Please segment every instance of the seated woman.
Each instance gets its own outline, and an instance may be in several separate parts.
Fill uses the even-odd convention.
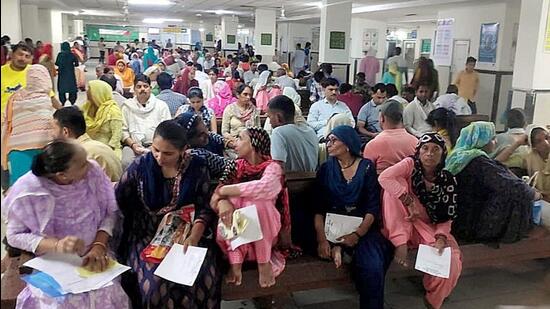
[[[93,80],[89,82],[87,92],[87,100],[82,109],[86,121],[87,133],[93,139],[102,142],[111,148],[120,160],[122,156],[122,146],[121,142],[123,122],[124,122],[121,110],[116,101],[113,100],[112,87],[104,81],[98,80]]]
[[[123,88],[125,93],[129,93],[132,88],[133,88],[134,84],[135,75],[133,70],[132,69],[128,67],[127,63],[123,59],[119,59],[116,63],[116,67],[115,74],[119,76],[122,80],[123,84]]]
[[[223,113],[221,134],[229,142],[228,147],[231,147],[235,144],[237,137],[241,134],[239,133],[248,127],[260,127],[260,116],[259,112],[251,102],[252,94],[252,88],[243,84],[237,89],[238,101],[227,106]]]
[[[432,127],[433,131],[438,133],[445,140],[445,144],[447,153],[450,153],[456,143],[458,132],[456,125],[456,117],[454,112],[441,107],[431,111],[428,115],[426,122]]]
[[[447,171],[443,170],[447,153],[445,140],[437,133],[427,133],[422,136],[417,144],[414,156],[408,157],[380,174],[379,181],[384,191],[383,200],[383,210],[384,228],[390,240],[396,247],[394,260],[404,266],[408,266],[407,256],[408,248],[417,248],[420,244],[434,246],[441,253],[445,247],[451,247],[451,265],[449,278],[446,279],[424,274],[424,286],[426,291],[425,300],[427,308],[440,308],[445,300],[456,285],[462,269],[461,252],[455,239],[451,234],[451,220],[456,217],[456,201],[457,195],[455,191],[457,185],[455,177]]]
[[[193,87],[188,90],[187,97],[189,103],[180,107],[176,112],[176,116],[183,113],[188,112],[194,113],[201,116],[202,119],[208,130],[214,133],[217,133],[217,126],[216,117],[213,110],[209,108],[204,105],[204,98],[203,93],[201,89],[197,87]]]
[[[270,137],[262,128],[249,128],[240,132],[240,137],[237,142],[237,151],[240,159],[228,164],[221,180],[222,184],[218,187],[212,198],[211,205],[218,214],[223,225],[232,228],[233,211],[252,205],[256,206],[263,239],[231,249],[230,240],[225,239],[219,228],[216,241],[229,259],[230,269],[227,279],[227,283],[241,284],[242,276],[241,270],[242,264],[246,259],[258,262],[259,281],[260,287],[269,287],[275,285],[275,278],[284,270],[285,260],[282,254],[274,248],[275,244],[290,240],[290,215],[288,205],[288,193],[284,185],[284,177],[281,165],[270,158]]]
[[[198,87],[199,85],[198,81],[195,78],[195,69],[192,67],[185,67],[181,72],[180,76],[177,78],[175,83],[172,89],[174,91],[184,95],[187,95],[188,90],[192,87]]]
[[[315,223],[318,245],[318,253],[321,258],[333,259],[337,268],[342,264],[341,249],[353,256],[353,271],[357,289],[360,295],[360,308],[384,308],[384,277],[393,255],[393,245],[380,233],[380,187],[378,183],[375,166],[370,160],[361,158],[360,151],[360,139],[354,128],[349,126],[338,126],[332,131],[327,140],[329,159],[320,168],[317,174],[319,208],[316,208]],[[331,245],[327,239],[324,231],[325,217],[327,213],[359,217],[364,218],[358,229],[351,233],[340,237],[341,243],[331,249]]]
[[[186,141],[185,130],[173,120],[168,120],[159,124],[154,134],[152,151],[134,161],[128,168],[115,188],[116,198],[124,218],[122,241],[118,251],[119,261],[132,267],[126,278],[125,288],[132,299],[134,308],[167,308],[171,306],[178,308],[219,308],[221,299],[221,275],[219,271],[221,266],[217,264],[219,253],[213,239],[213,229],[215,222],[215,215],[209,205],[209,179],[206,165],[200,159],[187,155],[186,150],[188,146]],[[193,208],[195,219],[185,223],[193,225],[183,244],[208,248],[208,252],[194,285],[190,287],[171,282],[154,275],[157,265],[146,261],[140,257],[153,238],[165,214],[182,209],[191,204]]]
[[[30,170],[33,159],[48,142],[51,141],[51,134],[54,109],[50,95],[52,88],[50,76],[47,69],[43,65],[30,65],[26,73],[27,86],[13,94],[7,102],[5,117],[2,121],[2,139],[1,156],[3,169],[9,171],[9,185],[14,184],[17,179],[22,176]]]
[[[492,122],[474,122],[462,129],[454,150],[446,160],[446,169],[456,176],[458,185],[457,190],[457,217],[452,224],[452,234],[460,240],[491,243],[510,243],[518,241],[527,236],[532,226],[532,209],[533,201],[540,198],[540,194],[537,193],[500,163],[489,158],[488,153],[494,152],[495,142],[495,127]]]
[[[207,101],[207,107],[211,108],[215,113],[216,117],[222,117],[226,107],[235,102],[236,98],[234,97],[230,87],[225,81],[218,81],[213,85],[214,93],[214,97]]]
[[[72,142],[56,140],[45,147],[33,162],[32,173],[27,173],[11,188],[4,202],[8,212],[7,241],[12,246],[39,255],[50,253],[58,253],[77,254],[83,257],[83,266],[94,271],[103,271],[108,264],[111,254],[108,243],[118,217],[118,210],[111,182],[96,162],[87,160],[85,150],[80,146]],[[85,306],[99,308],[129,308],[129,299],[116,279],[111,284],[97,290],[84,293],[66,295],[62,298],[51,298],[38,289],[28,285],[19,295],[16,308],[81,308]]]
[[[223,155],[224,149],[224,142],[223,137],[215,133],[209,132],[200,115],[191,112],[187,112],[178,116],[175,120],[179,125],[183,127],[186,133],[186,137],[190,148],[189,152],[193,155],[203,159],[207,164],[211,177],[218,180],[222,175],[227,162]]]

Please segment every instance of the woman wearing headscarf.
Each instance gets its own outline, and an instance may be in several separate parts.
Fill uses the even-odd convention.
[[[46,254],[70,254],[82,256],[83,267],[93,272],[100,272],[105,270],[112,259],[112,253],[109,242],[118,219],[119,213],[113,190],[113,185],[100,166],[94,161],[88,161],[86,151],[78,144],[68,141],[57,140],[47,145],[33,162],[32,171],[20,178],[10,190],[2,206],[7,208],[7,230],[6,235],[8,243],[14,247],[39,256]],[[18,296],[16,308],[54,308],[67,309],[90,308],[129,308],[129,300],[118,280],[114,279],[96,290],[80,293],[71,293],[58,297],[53,297],[28,284]]]
[[[244,260],[254,260],[258,263],[259,279],[260,286],[264,288],[275,285],[275,278],[283,271],[285,264],[285,258],[275,247],[278,241],[289,240],[290,230],[290,215],[288,201],[288,194],[281,165],[271,159],[269,134],[260,128],[252,127],[240,132],[236,147],[239,159],[228,163],[220,184],[212,198],[211,205],[220,217],[220,225],[217,236],[217,243],[229,259],[230,269],[226,282],[241,285],[242,276],[241,267]],[[234,216],[234,211],[253,205],[256,207],[263,239],[232,249],[230,240],[233,236],[224,234],[222,230],[231,230],[240,223],[232,221],[239,216]]]
[[[252,94],[252,90],[250,87],[243,84],[237,90],[238,99],[237,102],[231,104],[226,107],[223,113],[221,133],[229,144],[233,144],[234,146],[235,141],[243,130],[248,127],[260,127],[260,113],[251,101]]]
[[[126,60],[121,59],[116,61],[116,65],[115,74],[122,78],[123,83],[123,87],[125,92],[130,91],[131,87],[132,89],[133,87],[135,76],[134,71],[130,68],[128,66],[125,61]]]
[[[214,111],[210,108],[204,105],[204,98],[203,93],[201,89],[197,87],[193,87],[188,90],[187,97],[189,103],[180,107],[176,113],[176,116],[186,112],[190,112],[201,116],[201,118],[210,132],[217,133],[217,123]]]
[[[235,103],[237,99],[234,97],[233,93],[230,88],[230,87],[226,82],[222,81],[217,81],[214,85],[214,89],[215,97],[207,101],[207,106],[214,110],[216,117],[222,117],[225,109],[231,104]]]
[[[382,81],[385,84],[393,84],[397,87],[398,93],[401,93],[402,81],[402,72],[400,72],[396,62],[392,62],[389,66],[387,72],[384,73]]]
[[[295,112],[294,123],[297,124],[304,123],[302,124],[307,124],[307,123],[306,119],[302,116],[301,107],[301,98],[294,88],[289,87],[285,87],[282,94],[286,96],[291,99],[294,103],[295,108]],[[270,118],[268,116],[264,124],[264,130],[265,130],[271,135],[272,130],[273,130],[270,122]]]
[[[46,67],[47,68],[50,75],[52,81],[52,85],[54,85],[54,79],[57,75],[57,70],[53,61],[53,55],[52,57],[53,48],[51,44],[47,43],[42,47],[42,53],[38,59],[38,64],[40,64]]]
[[[260,111],[265,112],[267,111],[268,104],[270,97],[268,89],[268,85],[271,74],[270,70],[266,70],[261,73],[255,86],[253,96],[256,101],[256,106]]]
[[[131,56],[131,60],[129,66],[133,71],[135,75],[140,75],[144,71],[143,68],[143,64],[141,59],[139,59],[139,57],[138,53],[133,52]]]
[[[172,90],[181,94],[186,95],[188,91],[191,87],[199,87],[199,83],[198,82],[195,78],[195,74],[194,69],[192,69],[188,67],[186,67],[186,68],[182,70],[181,74],[177,79],[172,89]]]
[[[122,146],[121,142],[122,136],[123,118],[121,110],[117,103],[113,100],[112,93],[112,87],[108,84],[100,80],[93,80],[88,83],[87,100],[83,107],[83,112],[86,122],[87,129],[86,133],[93,139],[101,142],[111,147],[120,160],[122,153]]]
[[[157,78],[161,71],[158,65],[155,64],[146,69],[143,74],[149,78],[151,82],[151,93],[156,96],[160,93],[160,88],[157,82]]]
[[[27,86],[13,94],[8,101],[6,108],[5,118],[2,123],[2,145],[1,149],[3,169],[9,170],[10,175],[9,180],[11,185],[20,177],[31,169],[32,160],[51,139],[51,135],[53,115],[55,110],[52,106],[52,102],[50,96],[52,89],[52,85],[49,73],[45,67],[41,65],[31,65],[27,71]]]
[[[458,197],[457,216],[453,223],[452,232],[459,240],[492,243],[511,243],[525,238],[532,227],[532,209],[533,201],[539,197],[535,191],[509,171],[505,166],[489,158],[488,154],[493,152],[495,147],[495,125],[491,122],[474,122],[462,129],[455,147],[446,160],[446,169],[456,177],[458,183],[457,190]]]
[[[75,68],[79,66],[79,63],[76,57],[71,51],[70,44],[67,42],[63,42],[61,45],[61,51],[58,55],[55,64],[58,68],[58,91],[61,104],[64,105],[67,99],[65,95],[69,94],[69,100],[72,105],[74,105],[76,101],[77,97],[77,83],[76,79]]]
[[[324,259],[332,259],[338,268],[342,263],[342,253],[352,255],[352,271],[355,283],[360,296],[360,308],[384,309],[384,277],[393,257],[393,245],[381,234],[380,191],[375,166],[370,160],[362,158],[360,154],[360,139],[355,129],[347,126],[339,126],[334,129],[328,137],[327,144],[330,157],[319,169],[317,176],[318,193],[315,214],[315,227],[318,243],[318,255]],[[335,246],[328,241],[325,234],[325,221],[327,213],[363,218],[357,230],[345,235],[339,235],[339,244]]]
[[[383,198],[382,215],[384,222],[384,227],[389,239],[396,248],[394,260],[402,266],[408,267],[407,254],[409,248],[416,248],[421,244],[435,247],[441,254],[446,247],[451,247],[451,260],[449,278],[446,279],[425,274],[423,280],[426,293],[424,300],[428,308],[440,308],[457,283],[462,267],[461,254],[457,242],[451,234],[451,224],[457,213],[457,182],[454,176],[444,169],[447,153],[445,141],[438,133],[427,133],[421,137],[416,147],[415,154],[388,168],[380,174],[379,180],[384,192]]]
[[[149,46],[151,47],[148,47],[146,52],[143,56],[143,69],[146,70],[157,62],[158,58],[155,54],[153,47]]]
[[[418,66],[416,69],[411,82],[411,86],[416,89],[419,85],[423,84],[427,84],[430,88],[429,98],[431,101],[433,92],[438,90],[436,89],[438,82],[435,77],[433,68],[431,67],[428,59],[424,57],[419,58]]]
[[[216,217],[209,204],[209,195],[210,180],[207,166],[203,159],[187,154],[186,129],[173,120],[160,122],[154,133],[152,151],[136,159],[128,168],[115,188],[116,199],[124,217],[122,241],[118,250],[119,261],[133,268],[123,276],[123,285],[132,300],[134,308],[219,308],[221,300],[221,275],[220,254],[214,241]],[[169,281],[154,275],[162,256],[148,249],[165,217],[164,216],[178,214],[189,232],[184,235],[183,245],[207,248],[207,253],[193,286],[186,286]]]

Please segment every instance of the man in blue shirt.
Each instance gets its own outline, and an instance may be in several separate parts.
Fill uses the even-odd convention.
[[[355,121],[351,111],[345,103],[337,100],[338,90],[339,84],[337,80],[333,78],[328,78],[322,81],[322,85],[325,93],[325,99],[315,102],[310,108],[307,120],[308,124],[314,129],[318,136],[319,140],[323,139],[325,136],[327,124],[331,117],[336,114],[346,114],[349,118],[352,126],[355,126]]]
[[[382,83],[377,83],[372,89],[372,99],[361,108],[358,114],[357,121],[357,129],[364,140],[369,140],[375,137],[378,133],[382,131],[379,123],[380,107],[386,100],[386,86]]]
[[[162,72],[157,78],[157,82],[159,87],[161,91],[156,97],[160,100],[164,101],[167,105],[170,111],[171,116],[174,117],[178,109],[183,105],[189,103],[186,96],[171,90],[173,82],[172,77],[167,72]]]

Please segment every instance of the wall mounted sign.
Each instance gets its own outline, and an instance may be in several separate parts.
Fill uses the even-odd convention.
[[[498,41],[499,23],[485,23],[481,24],[480,37],[480,41],[478,59],[479,63],[496,63],[497,51]]]
[[[437,23],[435,42],[434,43],[433,58],[436,65],[443,66],[450,66],[452,61],[453,32],[454,18],[447,19],[439,19]]]
[[[236,44],[236,35],[228,35],[226,36],[227,38],[227,44]]]
[[[346,37],[345,32],[335,31],[331,31],[329,35],[329,49],[345,49],[345,43]]]
[[[268,45],[268,46],[272,45],[272,34],[270,33],[261,33],[261,45]]]
[[[378,35],[378,29],[364,29],[363,34],[363,51],[368,51],[370,48],[377,49],[379,36]]]

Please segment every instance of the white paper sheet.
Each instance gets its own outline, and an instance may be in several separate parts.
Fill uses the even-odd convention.
[[[415,269],[431,275],[443,278],[449,278],[450,267],[451,259],[451,247],[444,248],[442,255],[439,255],[438,250],[431,246],[420,244],[418,250],[418,252],[416,260]]]
[[[256,205],[252,205],[239,209],[241,216],[246,218],[248,220],[248,224],[242,234],[238,236],[231,240],[231,249],[234,250],[240,246],[246,244],[257,241],[263,239],[263,236],[259,221]]]
[[[77,294],[99,289],[109,284],[115,278],[131,268],[117,263],[114,267],[85,279],[79,275],[77,269],[82,265],[82,258],[76,255],[68,254],[49,253],[30,260],[23,265],[43,272],[54,278],[59,284],[66,295],[68,293]]]
[[[189,246],[185,254],[184,254],[182,245],[178,244],[174,244],[163,260],[154,272],[155,275],[176,283],[189,286],[193,286],[203,263],[208,249],[199,247]]]
[[[362,222],[364,218],[351,216],[342,215],[331,213],[326,213],[325,224],[324,231],[325,229],[325,235],[328,241],[334,243],[338,243],[342,241],[337,241],[338,238],[356,231]]]

